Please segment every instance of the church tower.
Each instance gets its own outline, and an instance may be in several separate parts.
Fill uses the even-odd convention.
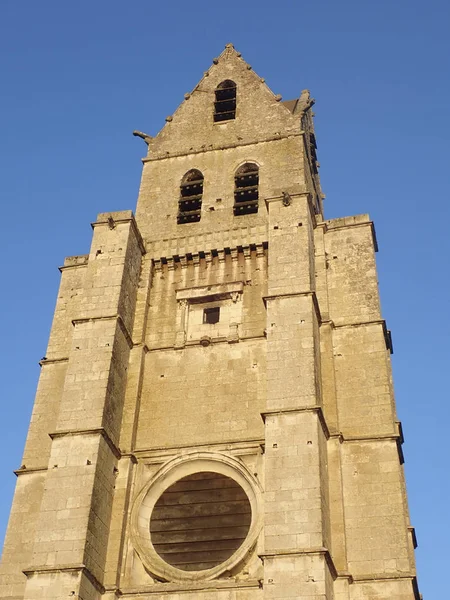
[[[324,219],[310,97],[306,90],[295,100],[282,102],[231,45],[227,46],[155,138],[135,131],[148,145],[136,211],[104,213],[96,217],[90,254],[67,258],[61,268],[61,281],[49,343],[42,370],[7,533],[0,577],[0,598],[11,600],[118,600],[419,600],[414,563],[415,536],[409,520],[403,469],[402,430],[395,411],[390,364],[391,338],[380,312],[375,262],[376,242],[374,226],[366,214],[329,220]]]

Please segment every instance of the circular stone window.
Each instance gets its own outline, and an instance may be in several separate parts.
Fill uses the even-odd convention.
[[[166,563],[184,571],[200,571],[212,568],[222,563],[232,556],[245,540],[251,526],[251,507],[249,499],[242,488],[235,480],[220,473],[210,471],[191,474],[182,478],[166,489],[155,503],[150,520],[150,537],[155,551]]]
[[[134,501],[131,513],[131,537],[133,545],[145,569],[159,580],[177,582],[211,580],[225,573],[236,573],[254,548],[262,528],[262,490],[258,481],[240,458],[223,453],[207,451],[191,451],[173,458],[161,466],[145,483]]]

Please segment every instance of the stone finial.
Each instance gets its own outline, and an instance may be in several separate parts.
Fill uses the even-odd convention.
[[[278,95],[275,95],[275,99],[278,103],[279,102],[282,100],[282,96],[280,94],[276,94]]]
[[[230,44],[226,44],[224,52],[221,55],[222,58],[228,59],[235,55],[236,53],[236,51],[233,44],[229,43]]]
[[[295,112],[296,113],[303,113],[314,105],[315,101],[313,98],[311,98],[309,90],[304,89],[306,90],[302,90],[301,94],[296,107]]]

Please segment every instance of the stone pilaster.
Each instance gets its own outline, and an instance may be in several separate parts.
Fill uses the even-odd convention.
[[[267,304],[267,409],[264,415],[266,430],[265,515],[264,598],[298,598],[331,599],[332,590],[333,566],[328,552],[329,534],[328,483],[326,459],[326,443],[328,432],[323,416],[320,377],[320,348],[319,333],[320,317],[314,289],[313,235],[314,219],[311,213],[307,195],[276,199],[269,203],[269,271]]]

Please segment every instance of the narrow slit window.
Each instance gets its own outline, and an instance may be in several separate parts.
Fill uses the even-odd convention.
[[[180,187],[180,195],[178,203],[178,208],[177,223],[180,224],[191,223],[200,221],[204,178],[202,174],[199,170],[193,169],[186,173],[182,180]]]
[[[259,169],[257,165],[253,163],[246,163],[239,168],[235,175],[234,204],[234,216],[256,213],[258,212],[259,186]]]
[[[206,324],[215,324],[219,322],[220,318],[220,307],[210,307],[212,308],[208,308],[204,309],[203,314],[203,323]]]
[[[214,114],[214,122],[221,122],[235,119],[236,113],[236,84],[230,80],[226,80],[219,84],[215,91]]]

